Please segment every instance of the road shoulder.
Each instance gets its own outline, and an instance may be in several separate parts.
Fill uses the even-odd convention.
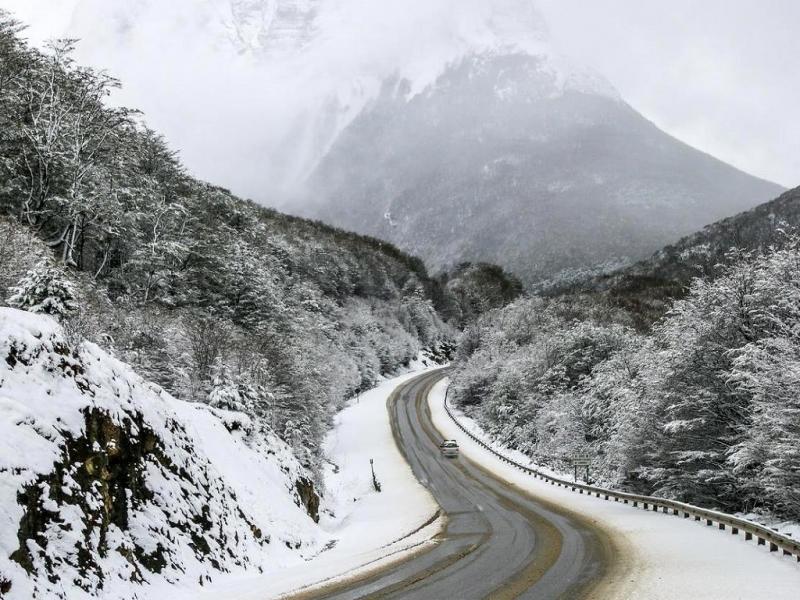
[[[782,557],[730,533],[707,527],[693,520],[686,520],[571,491],[567,488],[553,486],[529,475],[503,462],[466,436],[445,412],[443,404],[446,381],[442,381],[433,390],[429,398],[433,422],[444,436],[457,439],[466,456],[482,465],[511,484],[525,490],[541,501],[549,501],[563,510],[571,511],[605,532],[613,543],[610,550],[614,555],[608,569],[595,585],[584,590],[585,597],[606,600],[672,600],[680,598],[692,598],[698,600],[717,600],[721,598],[776,599],[795,599],[800,581],[800,569],[791,557]]]

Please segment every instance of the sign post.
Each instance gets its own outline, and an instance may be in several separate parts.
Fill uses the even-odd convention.
[[[574,481],[577,481],[579,467],[585,467],[585,474],[586,472],[585,480],[588,484],[589,480],[589,467],[591,463],[591,458],[588,453],[575,453],[570,459],[574,472]]]

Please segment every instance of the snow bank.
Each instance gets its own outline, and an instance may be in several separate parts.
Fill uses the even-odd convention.
[[[743,541],[743,536],[708,528],[700,523],[640,509],[555,487],[523,473],[500,460],[490,452],[463,434],[444,410],[444,397],[448,381],[444,380],[435,386],[429,398],[429,402],[434,424],[444,437],[457,439],[465,456],[487,468],[510,483],[527,490],[533,495],[585,516],[608,532],[621,554],[619,566],[597,592],[599,598],[664,600],[689,598],[714,600],[721,599],[797,598],[800,584],[800,568],[793,557],[782,557],[768,551],[766,547]]]
[[[328,538],[308,515],[296,488],[306,475],[286,445],[273,436],[253,435],[253,424],[247,416],[178,401],[90,343],[72,349],[58,324],[48,317],[0,307],[0,593],[5,598],[157,598],[156,588],[189,589],[214,581],[221,573],[274,572],[283,565],[294,564],[323,547]]]
[[[308,561],[295,567],[282,569],[278,575],[244,578],[209,587],[203,595],[194,595],[196,599],[219,600],[228,598],[240,600],[262,600],[358,576],[387,565],[427,546],[442,527],[442,521],[438,517],[438,505],[428,491],[417,481],[394,441],[387,406],[391,394],[399,385],[433,368],[417,363],[413,372],[384,381],[375,388],[350,401],[349,405],[337,415],[335,426],[326,439],[325,452],[330,462],[326,473],[325,509],[321,513],[320,526],[331,538],[327,549]],[[374,490],[369,459],[374,461],[375,474],[381,486],[380,494]]]

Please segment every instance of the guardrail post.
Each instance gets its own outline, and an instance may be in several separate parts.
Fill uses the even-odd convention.
[[[753,536],[753,535],[751,532],[747,531],[745,533],[745,540],[748,541],[752,540]]]
[[[652,511],[657,512],[658,508],[657,505],[653,504],[652,507]]]
[[[773,542],[770,542],[770,548],[769,546],[770,552],[774,552],[778,550],[778,546]]]
[[[695,521],[700,521],[701,519],[702,518],[698,515],[695,515]]]
[[[678,509],[674,508],[673,511],[673,515],[676,515],[676,517],[679,513]]]
[[[683,516],[684,518],[688,518],[690,517],[690,513],[689,513],[685,511],[684,510]]]
[[[713,521],[710,519],[706,519],[706,522],[707,526],[711,526],[713,525]]]
[[[648,510],[649,506],[647,502],[643,503],[643,506],[644,510]]]
[[[764,545],[766,544],[766,540],[764,538],[758,537],[758,540],[757,545]]]
[[[785,549],[783,549],[783,555],[786,556],[791,556],[791,552]]]
[[[739,531],[737,527],[732,527],[731,529],[731,533],[734,535],[736,535],[740,532]]]
[[[725,524],[723,523],[719,523],[719,529],[721,530],[725,530]]]
[[[666,514],[667,512],[668,514],[668,507],[664,506],[663,508],[662,506],[662,512]]]
[[[638,506],[638,502],[637,501],[633,501],[633,507],[637,507]]]

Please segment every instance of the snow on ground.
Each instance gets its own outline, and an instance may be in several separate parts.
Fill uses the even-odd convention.
[[[622,567],[597,593],[596,598],[627,600],[651,600],[684,599],[702,600],[767,599],[797,599],[800,595],[800,566],[793,557],[783,557],[729,532],[707,527],[700,523],[589,496],[551,485],[525,474],[502,461],[469,438],[458,428],[444,410],[444,401],[447,379],[435,385],[429,399],[433,421],[444,437],[456,439],[464,456],[484,466],[510,483],[527,490],[534,495],[587,517],[607,531],[624,557],[621,561]],[[503,450],[504,455],[514,458],[511,451]]]
[[[220,574],[275,570],[322,546],[327,539],[302,507],[295,483],[306,475],[288,446],[267,431],[266,437],[247,416],[177,400],[89,342],[73,346],[53,318],[0,307],[0,589],[8,599],[53,598],[127,598],[166,597],[153,590],[207,584]],[[20,547],[19,532],[23,533],[27,543]]]
[[[440,530],[443,524],[441,519],[430,520],[437,514],[438,506],[427,490],[417,481],[394,441],[386,401],[397,386],[432,368],[417,363],[411,372],[382,382],[375,388],[350,401],[347,407],[337,415],[334,428],[327,437],[324,448],[330,463],[326,475],[326,487],[320,526],[336,545],[305,562],[260,576],[233,578],[204,588],[203,594],[196,592],[190,597],[199,600],[263,600],[357,576],[387,565],[425,547]],[[374,490],[369,459],[374,461],[375,473],[381,487],[380,494]]]

